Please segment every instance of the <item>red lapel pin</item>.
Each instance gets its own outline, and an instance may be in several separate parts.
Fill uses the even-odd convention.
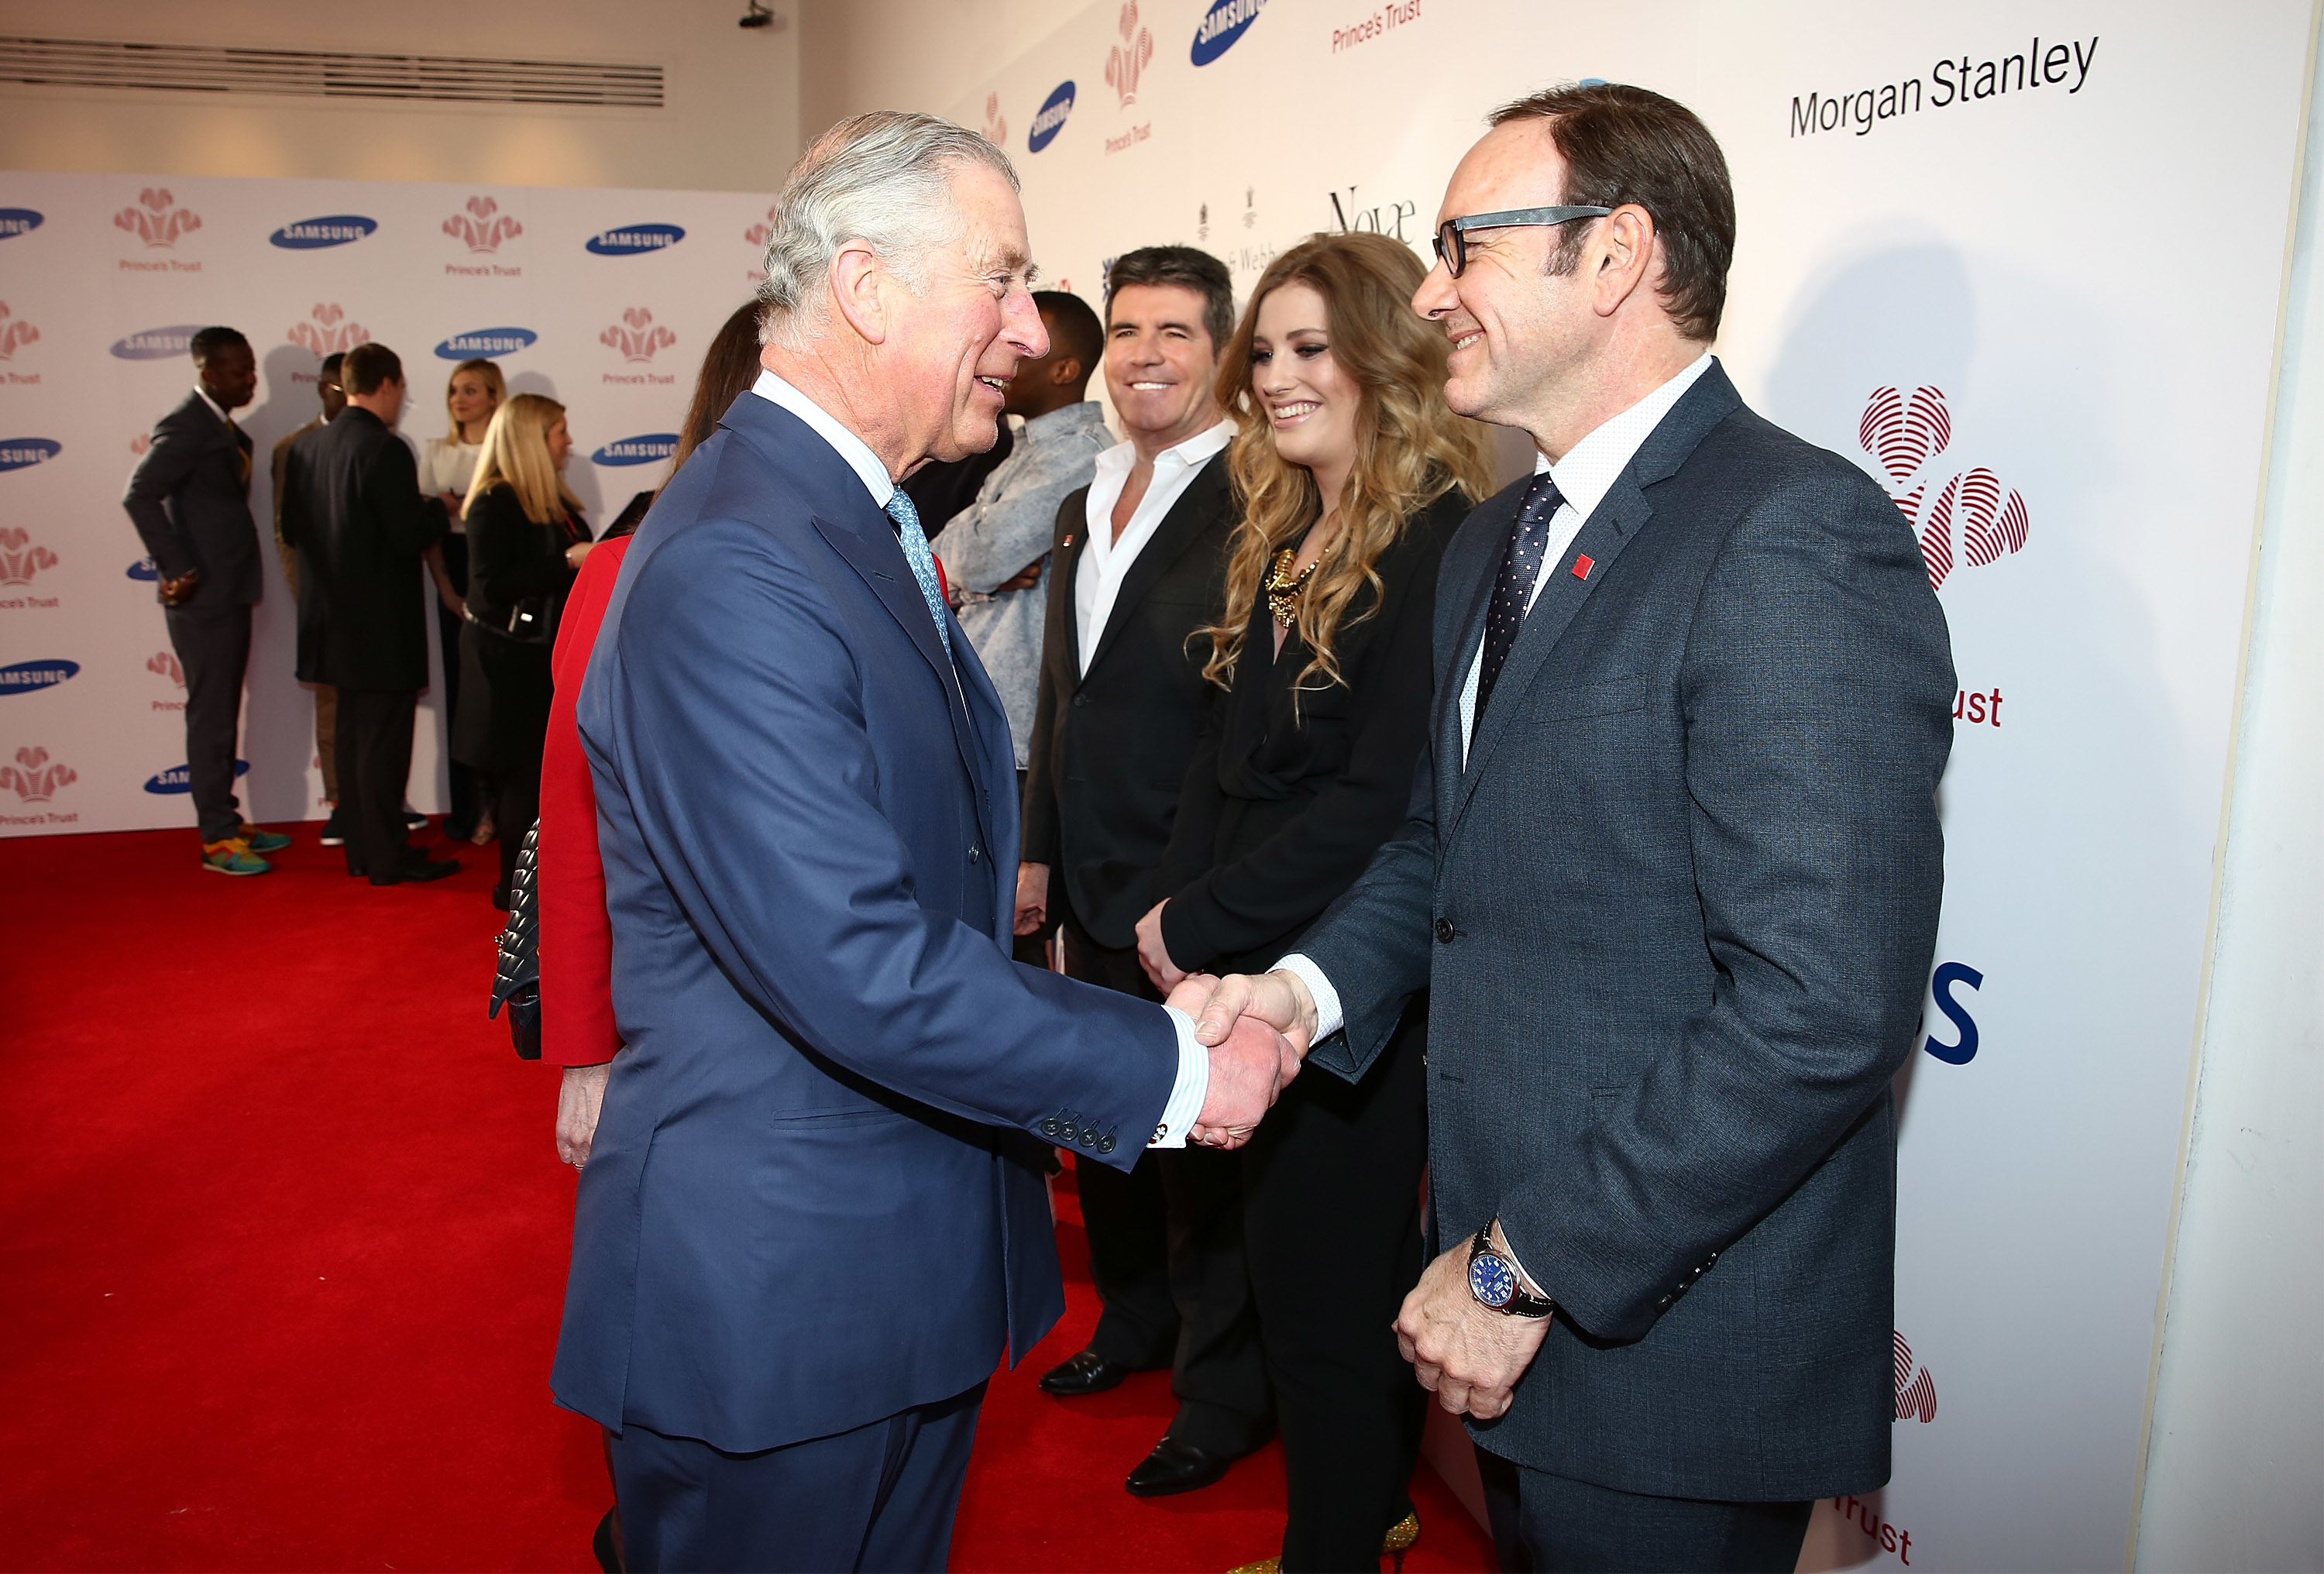
[[[1572,572],[1575,577],[1586,580],[1594,566],[1594,560],[1587,555],[1577,555]]]

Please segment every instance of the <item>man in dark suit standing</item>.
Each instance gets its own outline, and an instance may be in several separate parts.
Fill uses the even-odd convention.
[[[1018,839],[1011,745],[1001,701],[949,610],[903,475],[992,442],[1010,376],[1045,349],[1013,168],[986,139],[930,115],[872,113],[826,132],[786,178],[766,251],[762,373],[661,493],[622,562],[576,705],[601,825],[620,1039],[579,1184],[571,1274],[552,1385],[558,1401],[606,1426],[628,1569],[942,1569],[984,1385],[1000,1358],[1019,1359],[1061,1314],[1063,1297],[1042,1167],[1047,1140],[1113,1165],[1212,1124],[1255,1124],[1295,1056],[1259,1025],[1205,1056],[1184,1013],[1067,980],[1008,957]]]
[[[1027,777],[1024,864],[1019,878],[1017,930],[1030,934],[1052,916],[1061,923],[1067,974],[1148,999],[1160,998],[1137,959],[1135,925],[1163,894],[1152,883],[1167,847],[1181,780],[1212,708],[1214,691],[1200,677],[1207,650],[1190,636],[1219,617],[1234,511],[1223,456],[1235,428],[1213,397],[1217,362],[1234,325],[1231,277],[1220,261],[1193,247],[1160,246],[1125,253],[1109,272],[1103,367],[1125,441],[1098,455],[1093,484],[1066,497],[1057,514],[1039,686]],[[1272,1414],[1243,1255],[1240,1161],[1201,1149],[1149,1155],[1127,1175],[1080,1165],[1080,1196],[1102,1315],[1087,1348],[1042,1377],[1047,1391],[1069,1397],[1112,1388],[1131,1370],[1170,1364],[1180,1407],[1165,1436],[1125,1483],[1132,1494],[1157,1496],[1206,1487],[1271,1434]]]
[[[383,345],[365,344],[347,352],[340,370],[346,406],[334,419],[294,442],[286,468],[281,534],[300,556],[297,677],[303,682],[332,685],[337,694],[337,752],[348,871],[382,886],[445,878],[461,868],[457,861],[437,861],[408,844],[402,808],[410,767],[417,696],[429,682],[427,602],[421,597],[421,556],[448,528],[441,501],[421,495],[412,453],[392,431],[405,400],[401,360]]]
[[[1478,1440],[1504,1568],[1791,1570],[1815,1498],[1877,1489],[1890,1471],[1895,1111],[1888,1082],[1914,1045],[1942,889],[1942,840],[1933,796],[1948,754],[1953,678],[1945,622],[1902,516],[1862,472],[1753,415],[1708,352],[1722,310],[1735,218],[1724,157],[1692,112],[1645,89],[1601,84],[1548,92],[1505,107],[1454,172],[1440,215],[1439,259],[1414,302],[1452,338],[1451,406],[1533,436],[1537,473],[1477,509],[1447,551],[1438,589],[1436,725],[1405,831],[1271,974],[1223,982],[1204,1017],[1206,1035],[1245,1007],[1283,1026],[1328,1071],[1360,1074],[1416,989],[1431,990],[1431,1173],[1437,1256],[1402,1309],[1397,1332],[1418,1377]]]
[[[251,638],[251,608],[263,594],[259,541],[248,503],[253,441],[232,420],[232,411],[251,403],[258,382],[254,356],[246,337],[234,328],[213,326],[199,329],[189,344],[198,379],[193,391],[153,428],[148,450],[133,473],[123,503],[157,569],[159,599],[186,684],[187,768],[206,869],[231,875],[263,875],[271,866],[258,854],[286,847],[290,839],[244,822],[234,787],[238,723]]]

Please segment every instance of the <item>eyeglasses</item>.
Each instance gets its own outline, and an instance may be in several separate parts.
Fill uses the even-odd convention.
[[[1443,223],[1434,238],[1435,254],[1454,279],[1462,276],[1469,261],[1465,235],[1469,231],[1513,226],[1554,226],[1572,220],[1609,216],[1613,209],[1597,206],[1563,206],[1507,210],[1454,217]]]

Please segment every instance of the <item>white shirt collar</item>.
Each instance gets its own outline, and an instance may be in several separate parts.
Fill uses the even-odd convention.
[[[1709,351],[1631,407],[1598,426],[1554,465],[1537,452],[1535,474],[1550,473],[1563,502],[1586,520],[1669,410],[1715,362]]]
[[[1158,473],[1166,464],[1175,467],[1197,468],[1230,445],[1237,428],[1231,418],[1222,418],[1217,425],[1156,455],[1155,465]],[[1126,476],[1134,465],[1137,452],[1135,442],[1126,440],[1102,452],[1095,460],[1098,474]],[[1119,498],[1120,488],[1111,488],[1113,496]]]
[[[222,422],[231,428],[233,423],[228,413],[208,391],[198,382],[194,387],[194,391]]]
[[[762,370],[751,391],[794,415],[824,438],[859,476],[876,506],[883,510],[897,489],[886,468],[866,443],[794,386],[772,372]]]

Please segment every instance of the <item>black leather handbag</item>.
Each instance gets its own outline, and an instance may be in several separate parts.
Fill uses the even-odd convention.
[[[496,1017],[505,1005],[515,1054],[521,1059],[536,1061],[542,1057],[540,1014],[536,867],[539,820],[526,832],[510,883],[510,904],[507,921],[497,941],[497,963],[487,1017]]]

